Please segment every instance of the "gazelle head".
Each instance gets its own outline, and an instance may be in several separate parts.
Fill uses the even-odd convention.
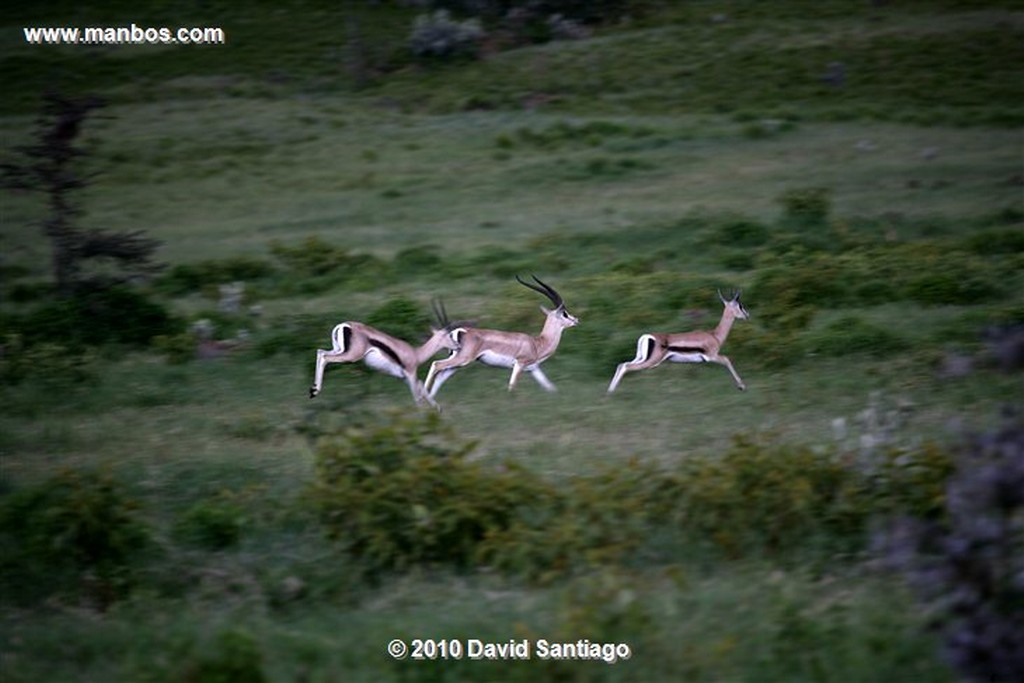
[[[443,303],[440,299],[432,299],[431,306],[434,316],[434,323],[431,327],[431,340],[435,339],[441,343],[442,348],[454,350],[458,347],[451,334],[456,328],[466,325],[468,321],[451,321],[448,316]]]
[[[718,289],[718,295],[723,305],[725,306],[726,312],[736,319],[745,320],[749,319],[749,313],[740,301],[741,290],[736,290],[730,299],[726,299]]]
[[[541,309],[550,320],[554,320],[563,328],[573,327],[579,324],[579,319],[568,312],[561,296],[553,288],[539,280],[534,274],[532,278],[538,284],[534,285],[523,280],[517,275],[516,280],[521,284],[548,297],[554,306],[554,308],[550,310],[542,306]]]

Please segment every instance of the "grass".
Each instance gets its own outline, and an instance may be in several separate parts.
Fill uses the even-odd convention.
[[[650,525],[648,544],[620,564],[588,569],[540,585],[496,573],[428,567],[367,580],[358,561],[328,541],[309,503],[318,434],[411,407],[404,384],[353,366],[331,367],[316,401],[306,399],[315,354],[341,319],[368,319],[398,297],[422,306],[442,295],[452,316],[528,332],[540,330],[539,299],[511,279],[534,272],[557,287],[580,322],[544,369],[560,391],[549,395],[527,378],[509,395],[506,372],[475,365],[456,374],[440,393],[444,424],[478,445],[471,458],[500,472],[519,465],[564,489],[605,468],[626,473],[635,461],[669,474],[683,462],[719,456],[740,436],[781,448],[848,449],[864,431],[857,419],[872,401],[912,404],[894,445],[913,450],[924,439],[948,448],[963,428],[988,429],[1005,405],[1019,403],[1020,377],[985,366],[960,379],[941,379],[936,370],[947,350],[981,355],[980,329],[993,322],[1022,322],[1020,231],[1020,11],[968,3],[818,4],[812,17],[797,3],[684,3],[598,30],[593,40],[528,47],[461,64],[419,66],[401,49],[415,11],[393,3],[335,4],[308,1],[282,15],[264,5],[130,8],[114,3],[3,9],[0,70],[12,93],[0,106],[0,133],[8,149],[29,139],[38,93],[51,82],[107,96],[112,104],[86,126],[87,165],[102,173],[82,196],[82,225],[144,232],[164,242],[158,256],[173,266],[247,257],[266,266],[246,285],[260,317],[216,313],[216,277],[189,290],[153,289],[155,296],[188,322],[205,317],[252,335],[248,346],[224,359],[173,364],[157,349],[101,348],[86,360],[90,381],[76,383],[41,363],[22,383],[0,385],[0,505],[63,470],[111,472],[135,502],[157,548],[128,595],[101,610],[82,587],[27,607],[5,594],[0,646],[9,680],[254,680],[236,672],[255,664],[268,680],[953,680],[900,581],[871,569],[869,554],[756,554],[738,560],[698,549],[669,521]],[[715,289],[742,288],[752,321],[738,323],[725,347],[750,390],[740,393],[722,367],[669,365],[627,377],[613,396],[604,393],[616,364],[631,357],[640,332],[713,327],[719,313]],[[395,638],[589,639],[631,644],[633,658],[616,664],[531,662],[393,662],[383,648]],[[22,25],[119,23],[206,23],[226,27],[230,45],[207,50],[29,48],[17,40]],[[6,193],[0,219],[3,330],[37,303],[6,296],[48,277],[48,247],[35,226],[45,210],[36,196]],[[300,270],[302,245],[313,236],[351,257],[373,255],[316,277]],[[199,525],[226,511],[242,531],[222,548],[205,547],[180,532],[185,518]],[[344,67],[347,28],[358,17],[373,70],[358,88]],[[827,189],[826,216],[814,222],[787,215],[784,197],[810,188]],[[970,275],[973,297],[913,278],[954,271]],[[840,89],[822,84],[821,75],[833,60],[846,64],[848,79]],[[835,419],[850,425],[849,442],[835,444]],[[274,245],[297,249],[298,265],[281,258]],[[1002,236],[999,250],[978,245],[988,235]]]

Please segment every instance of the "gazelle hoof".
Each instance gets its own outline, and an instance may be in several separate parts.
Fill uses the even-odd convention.
[[[309,398],[311,399],[315,398],[318,394],[319,392],[314,388],[310,388],[309,393]]]

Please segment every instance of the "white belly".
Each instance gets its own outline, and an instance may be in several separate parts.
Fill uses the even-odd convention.
[[[479,361],[487,365],[496,367],[511,368],[514,364],[514,358],[495,353],[491,351],[485,351],[476,359]]]
[[[391,360],[377,349],[371,347],[369,351],[364,355],[363,360],[365,364],[373,369],[398,378],[404,377],[404,372],[402,368]]]
[[[667,358],[670,362],[681,363],[698,363],[707,362],[707,358],[704,354],[698,353],[683,353],[673,352],[668,354]]]

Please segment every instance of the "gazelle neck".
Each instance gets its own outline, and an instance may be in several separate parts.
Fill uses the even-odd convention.
[[[723,312],[722,317],[720,321],[713,332],[713,336],[717,339],[720,344],[724,344],[728,336],[736,318],[735,314],[730,308],[726,307]]]
[[[551,313],[547,315],[541,334],[536,337],[538,343],[538,347],[542,356],[550,355],[559,345],[561,336],[565,327],[557,318],[555,313]]]
[[[446,338],[449,332],[445,330],[440,330],[434,332],[429,339],[420,346],[414,349],[416,361],[419,366],[424,363],[435,355],[445,346]]]

